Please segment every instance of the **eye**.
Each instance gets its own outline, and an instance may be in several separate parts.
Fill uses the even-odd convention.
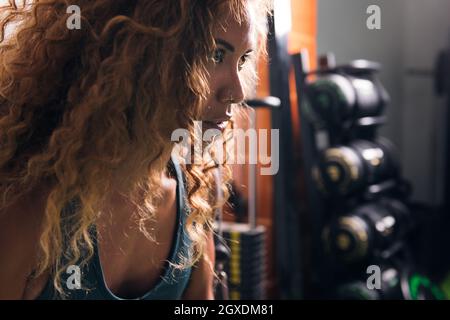
[[[215,49],[213,54],[212,59],[215,63],[222,63],[224,61],[225,51],[224,49],[218,48],[219,49]]]
[[[240,58],[238,67],[239,71],[243,68],[244,64],[246,63],[250,56],[250,53],[247,53],[245,54]]]

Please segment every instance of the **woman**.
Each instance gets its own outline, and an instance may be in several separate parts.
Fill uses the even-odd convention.
[[[36,1],[18,8],[13,0],[0,9],[0,168],[0,291],[1,299],[49,299],[53,298],[96,299],[140,298],[145,299],[213,299],[214,244],[212,234],[214,199],[212,168],[216,167],[213,161],[186,163],[172,151],[171,133],[178,128],[187,128],[192,134],[194,121],[203,120],[203,129],[213,128],[222,130],[231,125],[234,114],[253,84],[256,58],[264,51],[265,19],[270,8],[268,1],[254,0],[165,1],[155,0],[80,0],[67,2],[63,0]],[[79,22],[79,27],[69,28],[69,20]],[[214,151],[204,157],[214,161]]]

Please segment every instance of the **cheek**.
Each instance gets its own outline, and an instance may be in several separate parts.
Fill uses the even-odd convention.
[[[209,92],[210,90],[209,97],[210,97],[214,96],[218,89],[220,81],[219,82],[219,78],[216,71],[216,73],[210,75],[209,79],[208,80]]]
[[[207,99],[204,106],[205,107],[208,105],[213,105],[216,97],[217,92],[219,88],[219,83],[218,79],[215,75],[211,75],[208,79],[209,93],[207,97]]]

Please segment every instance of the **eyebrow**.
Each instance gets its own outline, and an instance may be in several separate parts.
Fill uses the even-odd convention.
[[[235,52],[235,48],[232,44],[222,39],[218,38],[214,40],[216,41],[216,43],[221,45],[231,52]],[[247,54],[253,51],[254,50],[250,49],[245,52]]]
[[[232,52],[236,51],[235,50],[234,46],[232,45],[228,42],[222,39],[218,38],[217,40],[216,38],[216,43],[222,45],[224,47],[228,50]]]

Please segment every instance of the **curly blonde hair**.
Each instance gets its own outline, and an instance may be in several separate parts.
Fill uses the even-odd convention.
[[[139,229],[151,240],[151,235],[145,227],[145,222],[154,217],[159,194],[160,174],[167,164],[162,162],[175,146],[169,137],[175,128],[187,128],[192,131],[192,121],[200,117],[202,105],[209,93],[206,65],[215,46],[213,29],[224,10],[230,10],[239,22],[248,16],[248,3],[253,3],[258,17],[265,17],[270,11],[270,1],[250,0],[194,0],[190,1],[126,0],[43,0],[25,1],[19,6],[12,0],[0,9],[0,181],[0,210],[45,183],[51,186],[46,205],[44,223],[39,245],[40,257],[35,276],[50,270],[54,275],[53,286],[62,295],[61,275],[67,265],[77,261],[87,262],[93,254],[93,241],[88,229],[96,220],[113,186],[118,186],[138,205]],[[207,231],[212,229],[213,209],[219,205],[210,196],[214,183],[211,170],[216,164],[186,165],[182,167],[187,180],[188,200],[191,210],[186,227],[196,249],[191,263],[195,263],[204,252]],[[76,4],[81,10],[81,28],[71,30],[66,25],[69,15],[67,7]],[[63,208],[74,199],[78,199],[79,209],[68,218],[61,214]],[[265,52],[265,18],[257,26],[261,53]],[[248,71],[248,84],[255,80],[254,72]],[[224,175],[224,192],[229,178],[229,173]],[[135,198],[136,194],[144,195],[144,201]],[[14,25],[9,34],[6,27]]]

